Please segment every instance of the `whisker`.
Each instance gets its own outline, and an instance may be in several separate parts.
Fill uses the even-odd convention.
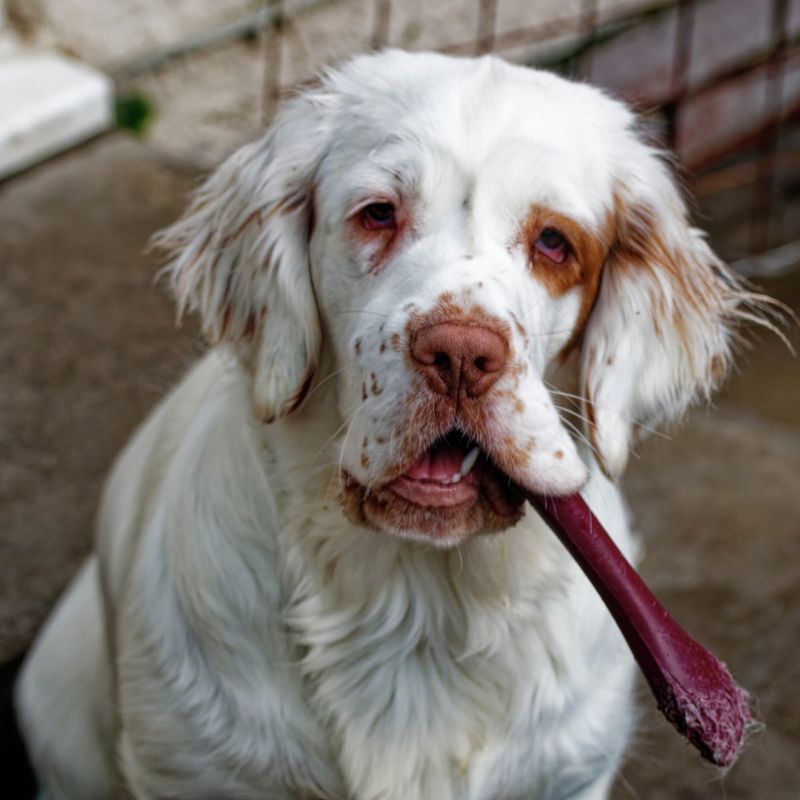
[[[369,401],[364,399],[353,414],[347,428],[340,451],[338,463],[339,477],[339,483],[340,491],[343,491],[344,487],[342,482],[343,464],[344,451],[345,451],[348,439],[355,426],[359,415]]]
[[[563,424],[572,432],[577,439],[588,447],[595,457],[596,459],[600,460],[600,453],[588,438],[580,429],[580,428],[569,420],[562,420]]]
[[[591,404],[594,404],[582,395],[570,393],[558,389],[547,381],[544,381],[545,385],[549,392],[555,395]]]
[[[545,385],[550,393],[558,397],[563,397],[567,399],[576,400],[596,408],[601,408],[598,404],[581,395],[575,394],[557,389],[548,382],[544,381]],[[628,415],[620,414],[623,418],[632,425],[660,438],[670,441],[673,440],[671,436],[655,428],[645,424]],[[578,414],[574,410],[559,406],[559,409],[569,413]],[[580,418],[588,424],[592,423],[584,416]]]
[[[536,338],[540,337],[549,336],[569,334],[574,331],[570,328],[565,329],[558,329],[549,331],[527,334],[532,338]]]
[[[342,423],[326,441],[322,445],[315,454],[315,460],[321,456],[326,449],[339,434],[348,424],[348,420],[344,420]]]
[[[330,380],[348,369],[348,367],[344,366],[332,372],[324,378],[315,386],[311,390],[308,394],[306,398],[306,402],[326,383]]]

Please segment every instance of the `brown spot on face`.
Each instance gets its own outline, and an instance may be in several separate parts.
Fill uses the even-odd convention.
[[[354,346],[354,350],[356,355],[359,356],[361,353],[361,341],[358,337],[355,341]]]
[[[364,452],[362,452],[360,457],[360,461],[361,465],[364,469],[368,469],[370,463],[368,455]]]
[[[386,438],[382,436],[377,436],[376,438],[376,442],[381,445],[385,444],[386,442]]]
[[[521,448],[513,437],[508,436],[503,438],[501,452],[497,455],[497,459],[501,464],[504,471],[520,470],[526,466],[530,460],[529,453],[529,449]]]
[[[401,342],[401,337],[399,333],[394,333],[391,337],[390,342],[392,349],[398,352],[402,349]]]
[[[378,384],[376,375],[373,371],[370,376],[371,380],[370,388],[373,395],[378,395],[382,393],[383,389]]]
[[[368,397],[367,386],[365,382],[362,382],[361,389],[361,393],[362,401],[366,401]]]
[[[517,413],[522,413],[525,409],[525,404],[520,398],[516,398],[514,405],[514,408]]]
[[[367,448],[369,443],[368,441],[368,437],[366,436],[365,436],[362,443],[362,448],[366,449]]]
[[[613,358],[612,356],[608,356],[606,360],[606,364],[607,366],[611,366],[613,363]]]
[[[593,231],[584,225],[565,215],[535,203],[530,210],[519,237],[519,242],[527,248],[532,272],[535,278],[544,284],[550,294],[555,297],[560,297],[575,286],[596,283],[606,254],[612,242],[611,232],[605,223],[599,231]],[[560,263],[554,262],[536,250],[535,245],[542,231],[550,227],[561,233],[567,242],[568,250],[564,261]]]
[[[406,325],[407,341],[412,342],[416,333],[421,329],[444,323],[453,323],[470,327],[480,327],[495,331],[504,338],[506,342],[510,341],[510,332],[508,324],[504,321],[490,314],[477,304],[456,301],[451,292],[444,292],[437,300],[433,307],[428,312],[411,314]],[[392,347],[395,344],[393,336]]]
[[[535,279],[542,283],[552,297],[560,297],[575,288],[580,288],[582,293],[580,309],[572,335],[560,355],[564,361],[577,342],[597,298],[601,275],[606,256],[613,240],[613,212],[608,214],[605,222],[595,231],[567,216],[542,205],[533,204],[517,240],[526,250],[529,255],[531,271]],[[563,262],[557,264],[535,249],[535,243],[545,228],[552,228],[563,235],[569,249]]]
[[[562,450],[558,450],[553,453],[553,454],[556,459],[561,460],[564,458],[564,454]]]
[[[382,341],[379,348],[379,352],[382,354],[385,352],[386,348],[386,342]]]

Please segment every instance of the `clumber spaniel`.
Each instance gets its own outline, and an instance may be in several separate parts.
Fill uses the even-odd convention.
[[[604,607],[552,533],[522,500],[519,486],[547,495],[581,491],[626,554],[636,554],[616,482],[638,431],[677,417],[725,376],[731,356],[732,325],[752,301],[687,221],[685,207],[661,155],[642,142],[630,111],[594,88],[488,57],[475,60],[390,52],[355,58],[291,100],[263,139],[238,151],[206,181],[185,216],[160,238],[173,255],[167,268],[180,309],[197,309],[213,349],[151,415],[119,459],[104,493],[96,549],[37,640],[17,690],[21,722],[47,798],[328,798],[338,800],[597,800],[604,799],[631,734],[633,661]]]

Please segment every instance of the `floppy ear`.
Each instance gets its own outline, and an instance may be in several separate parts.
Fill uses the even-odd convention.
[[[677,419],[695,399],[707,398],[729,372],[737,322],[746,319],[764,322],[752,309],[762,299],[744,290],[741,281],[716,257],[707,244],[702,232],[689,226],[685,204],[660,154],[636,141],[627,155],[627,174],[619,181],[615,198],[615,239],[605,264],[597,301],[585,330],[581,356],[581,380],[589,435],[607,475],[618,479],[625,468],[636,424],[642,429]]]
[[[228,158],[200,187],[183,218],[156,237],[155,244],[170,251],[172,258],[165,268],[177,301],[179,319],[186,309],[200,311],[203,332],[211,343],[232,343],[253,375],[254,401],[258,416],[269,422],[299,407],[311,382],[319,358],[320,326],[310,273],[308,242],[312,226],[314,173],[326,150],[328,135],[323,108],[327,99],[309,92],[294,99],[280,115],[262,140],[245,146]]]

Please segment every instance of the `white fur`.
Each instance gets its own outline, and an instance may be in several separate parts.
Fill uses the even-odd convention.
[[[207,181],[187,215],[162,237],[175,256],[168,269],[180,306],[199,310],[214,348],[161,404],[122,454],[105,489],[96,554],[68,592],[33,649],[17,691],[20,716],[46,796],[84,800],[126,793],[137,798],[351,798],[359,800],[600,800],[605,796],[632,729],[632,660],[602,604],[555,538],[531,510],[510,531],[432,547],[421,530],[406,539],[349,522],[337,500],[344,471],[366,487],[380,485],[406,444],[420,436],[417,397],[424,392],[407,365],[405,327],[412,313],[427,313],[446,291],[465,309],[475,307],[508,324],[514,375],[503,376],[493,391],[488,443],[531,440],[530,459],[506,470],[520,483],[541,492],[581,492],[630,558],[635,554],[622,499],[586,446],[572,440],[551,390],[583,390],[595,414],[588,431],[608,475],[624,469],[633,424],[673,419],[728,366],[728,328],[742,294],[686,219],[682,202],[657,154],[638,141],[631,113],[595,89],[489,58],[474,60],[392,52],[355,59],[291,101],[263,140],[236,153]],[[531,204],[545,205],[595,231],[603,226],[616,205],[648,209],[670,263],[616,264],[648,251],[611,243],[600,293],[575,359],[559,363],[579,314],[579,290],[554,298],[531,271],[528,252],[514,238]],[[379,270],[370,272],[370,246],[346,233],[354,213],[374,199],[391,199],[413,213],[414,227]],[[617,238],[642,221],[617,220]],[[303,406],[303,383],[314,375]]]

